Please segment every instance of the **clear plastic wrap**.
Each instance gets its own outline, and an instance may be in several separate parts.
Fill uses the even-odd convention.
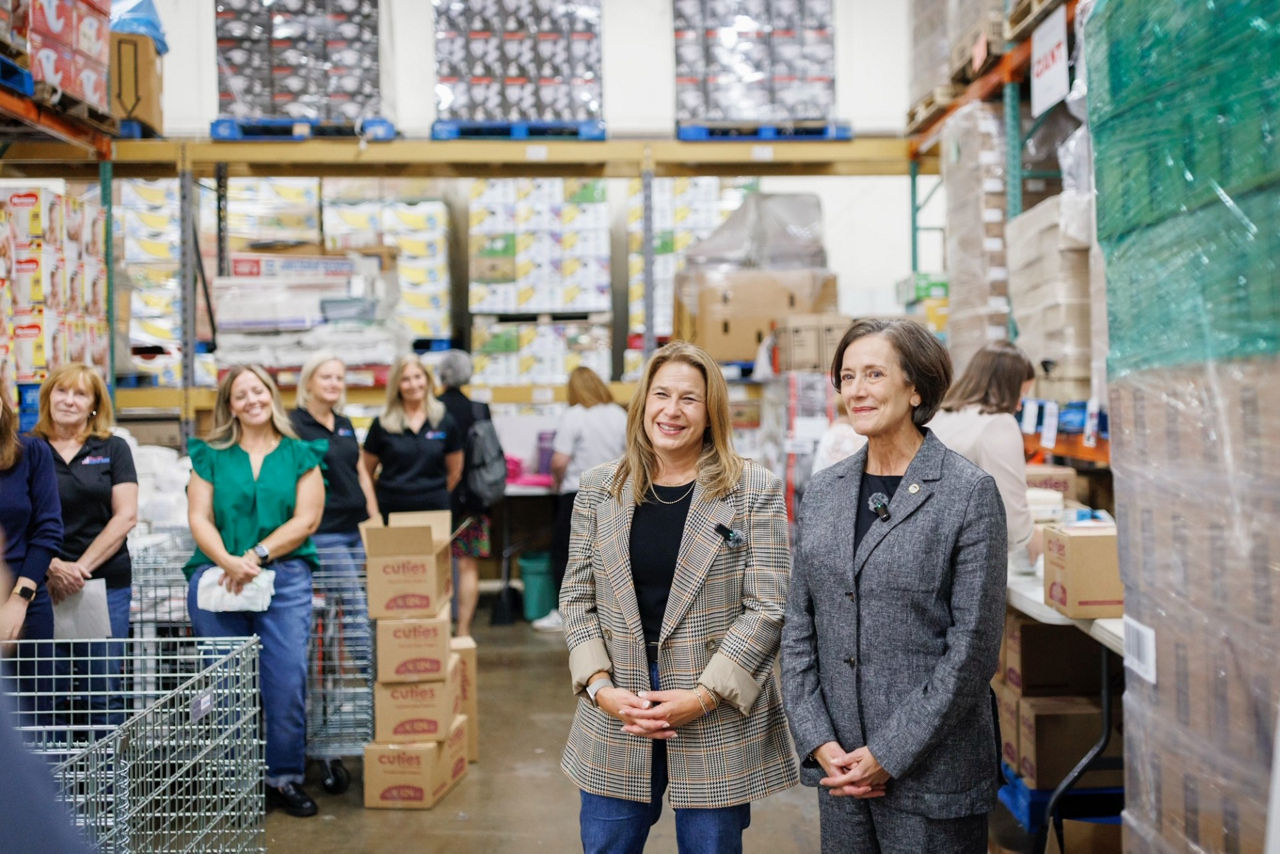
[[[601,0],[475,0],[432,0],[435,11],[436,73],[435,94],[438,119],[467,121],[581,121],[602,119]]]
[[[381,114],[378,0],[220,0],[215,4],[220,116],[248,121],[264,118],[283,118],[350,123]]]
[[[1126,755],[1126,832],[1131,851],[1262,851],[1280,686],[1280,579],[1275,570],[1280,544],[1280,397],[1274,392],[1280,368],[1280,263],[1280,180],[1274,135],[1277,118],[1275,63],[1280,36],[1280,7],[1268,1],[1192,5],[1168,0],[1137,4],[1100,0],[1086,25],[1090,124],[1094,132],[1099,235],[1107,266],[1110,433],[1127,620]]]
[[[913,106],[918,104],[937,89],[950,83],[950,45],[947,28],[947,0],[911,0],[910,16],[912,54],[909,90],[909,102]]]
[[[820,199],[814,194],[787,194],[753,193],[745,198],[743,203],[717,230],[688,249],[687,260],[691,267],[715,267],[784,269],[826,267],[826,255],[823,243],[823,219]]]

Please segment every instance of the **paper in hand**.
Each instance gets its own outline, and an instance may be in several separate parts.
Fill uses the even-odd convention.
[[[81,590],[66,597],[54,606],[54,638],[58,640],[102,639],[112,637],[107,602],[106,583],[103,578],[86,580]]]

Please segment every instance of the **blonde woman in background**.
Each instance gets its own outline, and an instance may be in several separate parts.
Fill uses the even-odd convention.
[[[260,636],[260,679],[266,743],[266,801],[297,817],[315,816],[318,807],[301,787],[305,777],[307,656],[311,625],[312,571],[319,566],[311,535],[320,523],[325,504],[324,483],[320,468],[328,444],[325,440],[303,441],[297,437],[284,410],[276,384],[260,366],[234,366],[219,383],[212,430],[207,439],[189,439],[188,448],[193,471],[188,488],[188,518],[197,549],[184,568],[189,580],[188,609],[197,637]],[[222,587],[237,595],[266,569],[274,571],[274,591],[266,611],[209,611],[199,607],[199,581],[206,572],[220,572]]]
[[[110,635],[114,640],[128,639],[131,602],[131,559],[125,540],[137,522],[138,482],[129,443],[111,433],[113,410],[106,384],[91,367],[83,364],[66,364],[54,370],[41,387],[37,422],[31,433],[46,441],[51,449],[62,511],[64,535],[59,555],[50,562],[47,584],[55,604],[82,590],[86,581],[101,578],[105,583]],[[57,693],[86,697],[93,725],[122,723],[123,698],[118,693],[123,644],[96,642],[60,648],[55,673],[77,680]]]
[[[572,513],[582,473],[598,465],[620,457],[624,451],[627,417],[626,410],[615,403],[607,385],[591,368],[580,366],[570,374],[567,390],[569,408],[557,424],[550,467],[557,496],[551,553],[557,601],[567,567]],[[550,632],[563,630],[563,619],[558,609],[553,609],[550,613],[532,622],[533,629]]]
[[[374,482],[377,505],[385,522],[390,512],[448,510],[451,505],[450,494],[461,478],[463,465],[463,437],[453,419],[433,393],[434,382],[429,370],[415,354],[402,356],[395,364],[387,384],[385,411],[370,426],[362,451],[362,464]]]

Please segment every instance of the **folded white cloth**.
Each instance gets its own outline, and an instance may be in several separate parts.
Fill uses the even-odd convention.
[[[274,594],[274,584],[275,570],[262,570],[259,575],[245,585],[240,594],[232,593],[222,584],[225,574],[221,567],[212,567],[204,572],[198,583],[197,594],[197,604],[200,609],[212,612],[266,612]]]

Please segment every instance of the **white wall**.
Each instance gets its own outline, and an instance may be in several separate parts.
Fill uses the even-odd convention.
[[[841,279],[842,309],[850,313],[895,310],[890,286],[910,271],[909,188],[906,177],[865,178],[769,178],[764,185],[769,190],[819,193],[824,204],[829,260]],[[604,0],[603,40],[605,120],[613,136],[670,136],[674,126],[674,53],[671,41],[671,0]],[[835,20],[837,39],[837,116],[851,122],[857,135],[902,134],[908,96],[909,57],[907,4],[893,0],[837,0]],[[171,49],[165,60],[165,125],[169,136],[205,135],[217,112],[217,78],[212,3],[207,0],[156,0]],[[381,0],[385,39],[382,50],[384,110],[406,136],[427,136],[434,117],[434,73],[433,12],[429,0]],[[921,242],[921,268],[941,270],[941,240],[926,235]],[[931,209],[926,218],[939,225],[942,216]],[[922,195],[933,179],[921,181]]]

